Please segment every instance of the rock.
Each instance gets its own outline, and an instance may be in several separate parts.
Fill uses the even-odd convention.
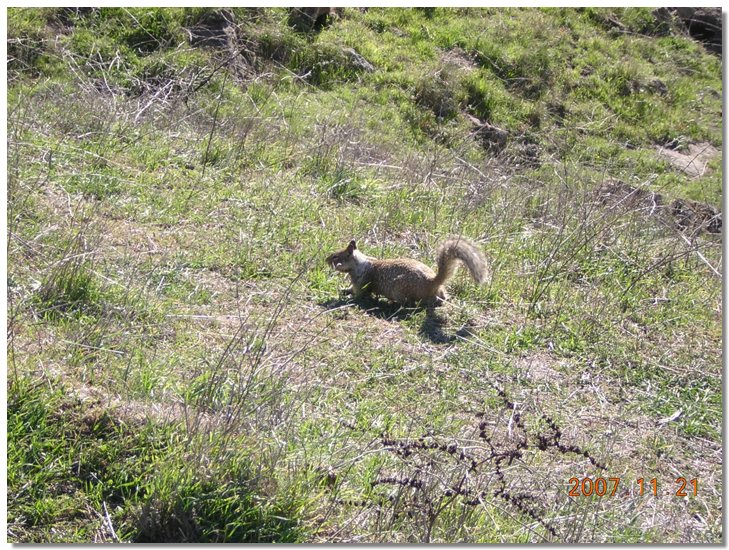
[[[661,194],[648,190],[632,186],[616,179],[608,179],[599,186],[596,190],[597,199],[605,206],[616,207],[638,211],[649,216],[656,214],[663,208],[665,202]]]
[[[488,123],[485,123],[477,132],[483,142],[488,149],[497,151],[503,149],[506,145],[509,133],[502,129]]]
[[[676,199],[667,206],[662,195],[648,190],[632,186],[616,179],[608,179],[599,186],[595,191],[596,198],[605,206],[635,211],[648,216],[660,215],[672,220],[676,227],[681,231],[695,234],[701,231],[718,234],[722,231],[722,213],[710,204],[688,199]]]
[[[659,95],[664,96],[668,94],[668,87],[664,82],[656,78],[652,80],[647,84],[648,89],[655,93]]]
[[[539,148],[536,144],[532,143],[527,143],[523,145],[522,150],[524,159],[527,165],[534,167],[540,166],[541,162],[539,156]]]
[[[654,35],[664,36],[670,33],[673,21],[673,15],[669,9],[664,7],[661,7],[654,10],[652,13],[656,23],[654,31]]]
[[[301,32],[317,31],[322,29],[328,22],[331,15],[339,15],[343,8],[321,7],[298,7],[290,9],[288,21],[290,26]]]
[[[346,48],[341,51],[346,55],[351,66],[359,70],[362,70],[366,72],[374,72],[375,68],[370,62],[355,50],[352,48]]]
[[[65,26],[69,26],[72,25],[75,17],[85,17],[99,10],[99,8],[85,7],[62,7],[57,10],[56,15],[56,19]]]
[[[547,104],[547,110],[555,119],[555,121],[558,126],[562,126],[565,118],[569,112],[563,103],[554,101]]]
[[[679,7],[677,8],[669,8],[683,23],[688,33],[695,39],[703,43],[708,50],[722,55],[722,11],[720,7]]]
[[[203,15],[195,24],[187,29],[190,36],[190,44],[197,46],[203,46],[222,47],[228,44],[229,37],[228,30],[234,22],[234,15],[232,11],[223,8],[211,11]]]
[[[467,113],[466,116],[473,125],[475,130],[474,137],[480,140],[485,148],[490,151],[497,152],[503,149],[506,145],[508,138],[508,132],[489,123],[481,120]]]
[[[675,199],[670,206],[670,210],[677,227],[683,232],[690,231],[694,233],[704,230],[710,233],[719,234],[722,232],[722,216],[721,212],[710,204],[705,203],[688,199]]]

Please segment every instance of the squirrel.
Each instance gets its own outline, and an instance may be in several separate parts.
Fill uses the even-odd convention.
[[[488,273],[486,258],[479,248],[469,240],[462,238],[449,238],[440,245],[436,254],[438,269],[437,273],[426,265],[416,260],[407,258],[387,259],[378,259],[367,256],[359,251],[353,239],[344,250],[329,255],[325,262],[337,271],[349,274],[352,286],[347,292],[358,298],[368,293],[378,294],[400,304],[410,304],[420,302],[426,302],[437,305],[446,300],[445,283],[456,273],[458,259],[465,264],[476,283],[481,284],[486,280]]]

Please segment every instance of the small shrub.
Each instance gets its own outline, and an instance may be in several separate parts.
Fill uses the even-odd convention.
[[[69,177],[65,186],[69,191],[78,191],[89,197],[99,200],[103,199],[120,192],[122,187],[121,182],[119,177],[111,174],[99,173],[83,173],[81,174],[75,174]]]
[[[496,102],[494,96],[485,80],[480,75],[474,74],[464,79],[463,84],[466,98],[465,100],[467,109],[480,119],[487,121],[491,119]]]
[[[305,46],[305,39],[293,32],[288,32],[277,29],[267,29],[256,34],[256,52],[260,57],[284,64],[288,64],[294,54]]]
[[[269,542],[290,543],[299,541],[300,535],[295,515],[284,505],[269,504],[256,493],[251,466],[247,460],[236,457],[216,467],[205,475],[177,471],[167,473],[163,487],[143,504],[137,508],[133,541],[148,543],[190,542],[217,543],[229,542],[238,543]]]
[[[325,43],[317,43],[296,50],[291,58],[290,68],[299,75],[304,76],[308,82],[323,89],[329,89],[336,84],[358,79],[362,73],[372,69],[368,66],[368,62],[351,49],[345,48],[337,44]]]
[[[140,54],[144,55],[171,45],[175,38],[181,38],[180,29],[179,10],[159,8],[102,8],[99,13],[100,18],[109,20],[109,28],[112,32],[111,36],[119,38],[129,47]],[[116,26],[116,32],[113,31]]]
[[[555,60],[558,55],[546,47],[536,47],[536,40],[533,48],[529,42],[514,47],[510,50],[506,50],[503,45],[491,40],[485,40],[479,39],[476,43],[474,57],[479,65],[493,73],[497,77],[505,82],[506,86],[510,89],[521,94],[524,98],[532,100],[539,99],[546,90],[553,86],[556,77]]]
[[[9,501],[8,518],[15,530],[23,529],[22,542],[88,542],[99,527],[97,514],[88,512],[89,508],[100,510],[107,505],[116,528],[117,540],[133,540],[137,542],[298,542],[302,535],[298,520],[297,501],[264,494],[253,480],[255,474],[249,459],[238,453],[218,461],[194,460],[195,453],[220,452],[178,436],[175,425],[160,426],[152,423],[133,426],[86,402],[70,397],[57,381],[50,385],[23,377],[14,380],[8,390],[8,492],[14,497]],[[77,524],[72,534],[62,527],[70,521]],[[50,529],[52,536],[46,539],[44,533]]]
[[[63,261],[58,267],[53,269],[38,291],[37,302],[42,307],[42,316],[51,319],[56,319],[63,313],[82,313],[89,314],[94,312],[98,309],[100,293],[88,261],[78,256],[67,261]]]
[[[329,178],[325,178],[323,182],[326,187],[326,192],[328,196],[337,200],[344,201],[360,202],[361,200],[365,199],[371,189],[359,174],[345,168],[341,168],[334,171]]]
[[[415,101],[421,107],[432,111],[439,120],[448,120],[453,118],[458,114],[460,105],[459,100],[458,80],[453,71],[447,68],[443,68],[434,75],[426,75],[415,83]]]
[[[29,74],[33,76],[52,72],[53,67],[59,67],[59,60],[53,53],[50,43],[50,37],[46,25],[52,10],[48,10],[9,8],[7,15],[7,67],[9,77],[21,74]]]

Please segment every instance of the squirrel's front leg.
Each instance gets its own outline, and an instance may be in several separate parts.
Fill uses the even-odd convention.
[[[352,286],[349,290],[354,299],[357,300],[363,297],[371,291],[368,284],[363,285],[352,281]]]

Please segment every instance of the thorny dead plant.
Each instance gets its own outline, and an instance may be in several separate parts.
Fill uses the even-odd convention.
[[[477,440],[457,440],[428,433],[416,437],[398,438],[382,433],[366,447],[378,446],[394,459],[387,468],[379,470],[361,498],[341,497],[341,484],[336,485],[337,474],[329,467],[333,504],[371,509],[376,513],[377,532],[389,532],[395,523],[405,518],[418,524],[419,542],[432,542],[439,518],[446,512],[464,518],[469,508],[487,511],[493,507],[506,507],[506,513],[514,513],[527,530],[544,541],[565,540],[548,518],[549,508],[538,480],[523,471],[526,455],[556,452],[563,455],[585,458],[599,473],[607,469],[606,464],[578,445],[564,443],[562,430],[553,419],[542,413],[535,419],[520,411],[504,390],[488,382],[502,404],[506,425],[495,426],[487,420],[494,411],[470,413],[476,424]],[[519,478],[525,475],[531,477],[538,487],[524,490]],[[462,537],[464,533],[449,525],[451,535]],[[353,432],[357,428],[344,424]]]

